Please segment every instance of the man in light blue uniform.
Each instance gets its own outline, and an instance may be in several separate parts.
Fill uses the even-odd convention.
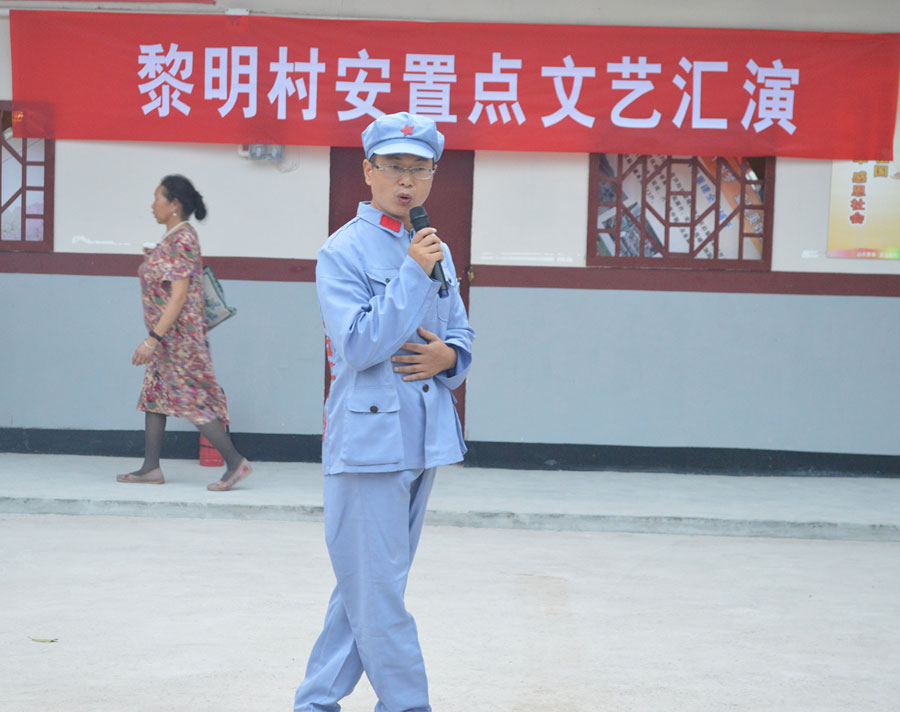
[[[406,582],[422,528],[426,506],[437,466],[461,461],[465,448],[451,390],[463,383],[471,362],[472,331],[465,313],[450,252],[429,226],[414,233],[408,212],[427,199],[445,140],[431,119],[405,113],[382,116],[363,131],[364,175],[373,199],[359,205],[356,217],[331,236],[319,252],[316,273],[318,300],[325,327],[332,382],[326,406],[323,451],[325,535],[337,582],[326,613],[324,628],[312,650],[305,677],[295,696],[295,712],[339,712],[341,699],[350,694],[365,670],[379,701],[375,712],[430,712],[426,674],[414,620],[403,604]],[[440,283],[430,275],[440,259],[450,289],[446,297],[439,296]]]

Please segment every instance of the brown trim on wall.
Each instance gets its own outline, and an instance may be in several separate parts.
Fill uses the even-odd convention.
[[[108,276],[136,276],[141,259],[140,255],[97,254],[55,253],[20,253],[4,254],[0,260],[0,272],[14,273]]]
[[[138,255],[62,253],[5,253],[0,258],[0,273],[58,274],[96,276],[135,276],[142,257]],[[315,260],[296,259],[231,257],[206,257],[203,261],[213,267],[219,279],[234,279],[260,281],[312,282],[315,278]]]
[[[312,259],[241,258],[237,257],[204,257],[204,262],[212,267],[219,278],[259,281],[314,282],[316,260]]]
[[[519,287],[565,289],[661,291],[731,293],[791,294],[900,297],[900,275],[875,275],[791,272],[756,272],[629,269],[588,267],[582,268],[473,265],[474,276],[472,287]]]
[[[900,275],[840,274],[836,273],[707,271],[586,267],[578,268],[488,265],[473,265],[473,287],[515,287],[565,289],[656,291],[856,296],[900,297]],[[60,274],[98,276],[136,276],[141,257],[136,255],[62,253],[3,253],[0,257],[0,273]],[[219,278],[258,281],[313,282],[315,278],[315,260],[235,257],[207,257],[204,262],[211,265]]]

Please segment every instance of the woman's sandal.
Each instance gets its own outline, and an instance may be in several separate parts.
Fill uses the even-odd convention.
[[[160,484],[164,484],[165,480],[161,468],[156,468],[143,474],[135,473],[129,473],[116,476],[116,482],[129,483]]]
[[[225,480],[221,480],[207,485],[207,489],[211,491],[226,491],[230,489],[241,480],[251,474],[252,470],[249,462],[244,458],[232,474]]]

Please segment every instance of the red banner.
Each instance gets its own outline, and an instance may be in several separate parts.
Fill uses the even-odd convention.
[[[772,155],[838,159],[891,159],[900,72],[900,35],[584,26],[320,20],[243,16],[83,13],[12,10],[11,33],[14,100],[22,106],[47,105],[56,138],[357,146],[361,130],[379,114],[407,110],[433,117],[447,137],[448,148],[696,155]]]

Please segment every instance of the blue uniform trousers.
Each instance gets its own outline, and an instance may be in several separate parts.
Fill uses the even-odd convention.
[[[430,712],[426,674],[414,619],[405,608],[404,597],[408,574],[417,547],[436,468],[377,473],[343,473],[324,476],[324,508],[326,541],[337,583],[330,600],[323,629],[311,653],[305,676],[295,695],[295,712],[340,712],[339,701],[352,692],[364,670],[379,700],[374,712]]]

